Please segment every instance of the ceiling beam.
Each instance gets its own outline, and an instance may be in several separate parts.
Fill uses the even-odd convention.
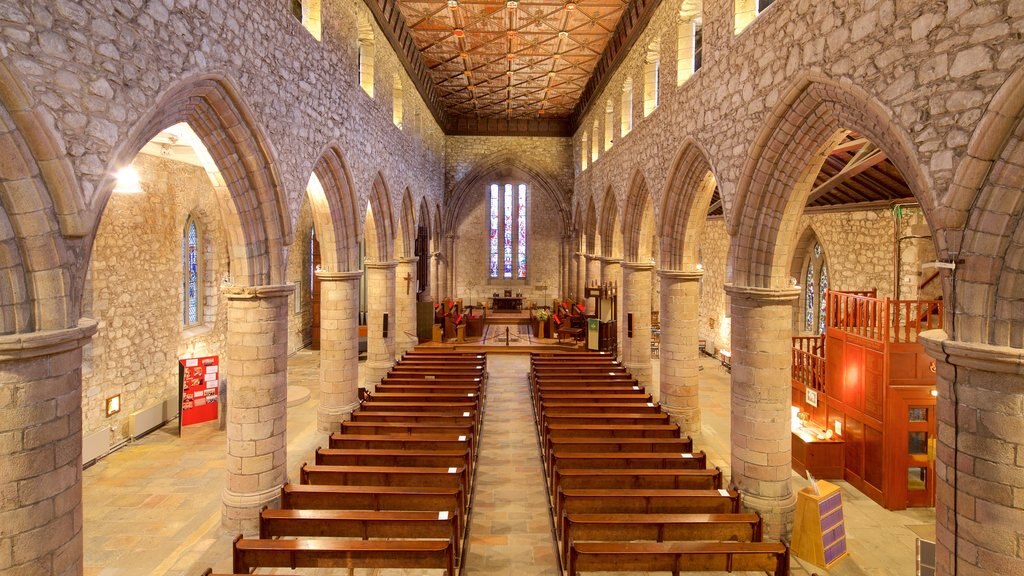
[[[814,203],[823,196],[845,182],[884,161],[887,157],[885,153],[869,143],[864,145],[843,169],[823,183],[812,190],[807,199],[806,204]]]

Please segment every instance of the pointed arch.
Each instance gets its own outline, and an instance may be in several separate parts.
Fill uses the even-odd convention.
[[[653,260],[654,254],[653,240],[655,235],[654,218],[651,196],[645,179],[638,169],[633,175],[624,209],[622,223],[624,260],[628,262],[645,262]]]
[[[373,257],[382,262],[390,261],[393,257],[395,231],[394,218],[390,198],[390,193],[382,174],[378,172],[373,181],[368,203],[368,213],[372,211],[373,219],[373,226],[364,226],[367,259]]]
[[[878,146],[902,173],[931,225],[936,204],[909,139],[891,120],[892,115],[862,90],[850,84],[839,84],[829,79],[814,75],[806,75],[797,81],[781,100],[747,156],[734,203],[733,218],[727,221],[735,244],[733,273],[736,285],[769,288],[784,287],[788,281],[788,262],[799,219],[813,184],[813,177],[808,178],[808,166],[822,154],[823,146],[841,130],[857,131]]]
[[[674,161],[662,195],[659,232],[660,244],[660,259],[662,267],[669,270],[693,270],[699,262],[698,250],[700,237],[707,217],[708,208],[717,185],[713,170],[708,160],[709,156],[703,146],[693,138],[688,136],[684,140]]]
[[[317,237],[320,244],[320,257],[324,269],[330,271],[351,271],[359,269],[358,254],[358,241],[360,234],[360,224],[354,183],[343,152],[339,145],[331,144],[323,151],[313,169],[313,174],[319,182],[322,192],[319,198],[311,191],[310,200]]]
[[[416,216],[415,207],[411,192],[407,187],[403,195],[401,209],[399,215],[399,226],[397,231],[395,249],[395,256],[407,258],[414,256],[414,248],[416,233],[416,229],[415,220]]]
[[[256,285],[284,284],[286,269],[283,247],[292,243],[293,235],[284,194],[269,142],[231,80],[221,75],[203,75],[183,80],[171,87],[133,128],[112,157],[108,174],[100,184],[97,205],[102,208],[112,193],[116,168],[128,164],[150,140],[167,127],[182,122],[188,123],[208,151],[217,168],[215,188],[223,206],[231,206],[235,209],[224,214],[229,238],[231,258],[231,275],[237,285]]]
[[[589,197],[588,201],[584,225],[585,227],[585,253],[594,255],[600,244],[598,237],[598,223],[596,205],[593,197]]]
[[[442,209],[440,204],[435,204],[433,215],[433,233],[432,231],[433,247],[434,252],[440,251],[442,247],[443,223]]]
[[[81,303],[71,279],[76,258],[70,251],[65,237],[79,237],[88,233],[90,219],[84,205],[78,182],[46,115],[37,105],[33,95],[4,61],[0,61],[0,145],[4,150],[5,161],[0,166],[0,334],[7,334],[70,328],[77,324]]]
[[[622,254],[622,239],[618,225],[620,219],[616,196],[609,185],[606,191],[602,204],[599,227],[601,255],[605,257],[620,258]]]

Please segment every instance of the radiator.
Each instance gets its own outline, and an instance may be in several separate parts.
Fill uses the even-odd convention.
[[[166,401],[159,401],[129,415],[129,434],[132,440],[137,439],[152,430],[162,425],[165,421],[165,409]]]
[[[109,429],[105,428],[89,434],[83,434],[82,457],[82,462],[87,463],[103,456],[108,452],[110,445],[109,446],[110,433]]]

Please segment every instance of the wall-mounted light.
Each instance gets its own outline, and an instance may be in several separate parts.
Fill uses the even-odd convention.
[[[127,166],[118,171],[116,178],[116,183],[113,192],[116,193],[131,194],[142,193],[140,178],[136,170],[131,166]]]
[[[704,265],[701,263],[697,263],[696,266],[696,270],[699,271],[703,271],[704,269]]]
[[[937,389],[932,389],[930,392],[930,393],[933,397],[937,397],[938,396],[938,392]]]
[[[120,394],[117,394],[106,399],[105,408],[106,416],[109,417],[119,412],[121,407],[120,400]]]

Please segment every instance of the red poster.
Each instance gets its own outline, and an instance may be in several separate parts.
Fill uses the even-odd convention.
[[[179,361],[180,415],[181,427],[217,419],[219,403],[218,387],[219,375],[219,363],[217,355],[198,358],[183,359]]]

